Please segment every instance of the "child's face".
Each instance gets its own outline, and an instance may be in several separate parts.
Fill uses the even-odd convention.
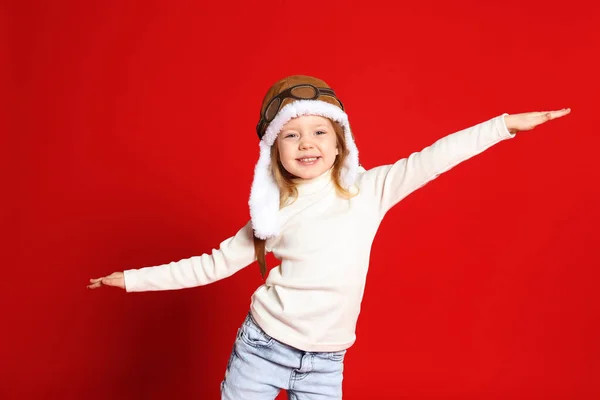
[[[303,116],[292,119],[284,125],[275,142],[278,147],[280,160],[283,166],[290,174],[303,179],[311,179],[319,176],[331,168],[338,154],[336,133],[330,120],[319,116]]]

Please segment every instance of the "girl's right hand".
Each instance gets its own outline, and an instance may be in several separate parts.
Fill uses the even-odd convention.
[[[111,286],[120,288],[125,289],[124,275],[123,272],[115,272],[107,276],[94,279],[90,279],[90,284],[86,287],[89,289],[94,289],[98,288],[102,286]]]

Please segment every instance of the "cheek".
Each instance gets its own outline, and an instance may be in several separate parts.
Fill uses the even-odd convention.
[[[339,154],[339,150],[337,145],[337,141],[333,140],[334,141],[329,141],[326,145],[327,150],[328,148],[328,153],[334,156],[336,156]]]
[[[290,159],[292,153],[291,152],[290,147],[285,145],[286,144],[280,144],[278,147],[279,153],[279,157],[281,162],[284,163],[288,160]]]

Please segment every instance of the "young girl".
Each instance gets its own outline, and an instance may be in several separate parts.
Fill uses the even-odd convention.
[[[249,312],[238,333],[221,387],[222,399],[274,399],[281,389],[287,389],[290,399],[340,399],[342,395],[342,375],[345,352],[355,342],[355,328],[360,309],[373,239],[386,212],[406,196],[461,162],[514,135],[569,113],[569,109],[511,115],[505,114],[445,137],[421,151],[394,163],[366,171],[359,165],[358,153],[343,105],[334,92],[324,81],[309,76],[290,76],[273,85],[264,98],[257,130],[260,141],[260,155],[255,170],[249,203],[251,219],[236,235],[224,241],[211,253],[159,266],[116,272],[108,276],[90,280],[89,288],[116,286],[129,291],[171,290],[205,285],[230,276],[258,259],[263,278],[266,272],[265,253],[271,251],[282,264],[270,271],[265,283],[254,292]]]

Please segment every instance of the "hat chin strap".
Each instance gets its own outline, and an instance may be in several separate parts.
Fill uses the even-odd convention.
[[[279,210],[280,206],[280,191],[271,173],[271,148],[283,126],[293,118],[306,115],[314,115],[328,118],[338,123],[343,128],[347,148],[349,152],[341,171],[341,183],[344,189],[349,189],[355,182],[359,167],[358,158],[358,150],[354,142],[346,113],[334,105],[318,100],[298,100],[283,107],[269,125],[259,144],[260,152],[258,161],[255,167],[249,202],[252,225],[256,237],[260,239],[267,239],[277,236],[280,232]]]

